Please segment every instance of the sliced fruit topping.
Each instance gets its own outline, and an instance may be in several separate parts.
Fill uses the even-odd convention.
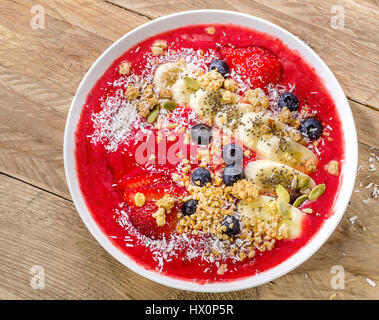
[[[281,185],[288,193],[291,189],[300,190],[312,189],[316,184],[309,176],[293,168],[275,161],[268,160],[264,160],[251,161],[245,168],[245,177],[249,180],[266,191],[274,192],[277,185]],[[292,196],[296,196],[295,192]]]
[[[276,232],[280,236],[286,239],[292,239],[301,236],[303,229],[303,222],[306,216],[305,214],[295,207],[289,204],[281,198],[277,199],[267,196],[260,196],[253,201],[246,202],[244,201],[237,202],[237,212],[241,215],[260,222],[259,223],[266,228]]]
[[[313,188],[309,194],[309,200],[311,200],[313,201],[317,199],[323,194],[326,189],[326,185],[324,184],[319,184]]]
[[[211,177],[211,173],[206,169],[202,168],[198,168],[194,170],[192,174],[192,182],[196,185],[201,187],[206,185],[206,184],[211,182],[212,178]]]
[[[237,235],[240,231],[240,222],[238,218],[236,216],[228,215],[229,216],[225,216],[222,221],[221,224],[226,227],[226,230],[222,232],[226,234],[229,236],[233,236]]]
[[[187,76],[186,76],[182,78],[184,79],[183,80],[187,88],[187,89],[195,91],[199,89],[200,89],[200,84],[194,79]]]
[[[226,145],[223,149],[222,154],[224,162],[229,165],[232,164],[241,164],[243,159],[243,151],[240,145],[234,143]]]
[[[250,79],[251,86],[254,88],[260,87],[261,89],[270,83],[278,83],[281,77],[281,68],[279,60],[274,54],[267,50],[259,47],[253,46],[254,47],[242,48],[223,48],[221,51],[229,67],[236,69],[243,70],[244,74]]]
[[[222,173],[222,177],[223,181],[226,186],[232,186],[234,183],[243,178],[243,169],[242,165],[238,164],[230,164],[232,165],[228,165],[223,169]]]
[[[212,117],[215,110],[219,107],[220,103],[221,95],[220,90],[210,90],[200,89],[194,93],[190,95],[189,104],[194,111],[201,117]]]
[[[208,68],[208,71],[216,70],[217,71],[225,77],[228,76],[230,71],[229,68],[228,64],[224,60],[214,59],[210,64]]]
[[[291,111],[295,111],[298,109],[299,105],[299,101],[297,97],[293,93],[288,92],[280,94],[278,101],[278,105],[279,109],[282,109],[286,107]]]
[[[131,222],[138,231],[142,234],[153,239],[160,239],[168,236],[175,230],[177,223],[177,210],[175,206],[171,211],[171,213],[166,215],[165,220],[165,224],[162,226],[158,226],[156,220],[153,216],[157,211],[157,206],[150,202],[145,204],[143,208],[137,208],[130,210],[129,214],[129,218]]]
[[[147,173],[149,174],[144,174],[134,177],[130,177],[123,179],[122,178],[118,184],[118,188],[123,191],[125,191],[128,189],[132,189],[147,186],[151,186],[157,184],[161,184],[167,182],[168,180],[167,176],[164,175],[160,173]]]
[[[183,78],[181,78],[176,81],[172,87],[172,95],[174,100],[180,105],[188,105],[191,97],[194,91],[188,88],[186,83]]]
[[[263,137],[259,140],[256,148],[256,152],[262,157],[285,164],[297,169],[307,172],[311,172],[316,170],[316,166],[318,162],[317,156],[308,148],[288,138],[284,137],[280,137],[273,135],[272,137],[268,138]]]
[[[291,199],[290,195],[286,188],[279,184],[276,187],[275,191],[278,198],[282,198],[285,202],[289,203]]]
[[[207,145],[211,142],[212,138],[212,133],[211,129],[208,125],[204,124],[195,124],[191,129],[190,131],[191,139],[196,143],[199,145]]]
[[[190,199],[186,201],[182,204],[181,210],[183,215],[188,216],[193,214],[196,212],[197,206],[199,201],[198,200]]]
[[[310,118],[302,121],[300,125],[300,131],[304,137],[310,140],[314,140],[320,137],[322,133],[323,127],[322,129],[322,125],[318,119],[314,118]]]
[[[153,186],[136,187],[138,188],[130,189],[126,190],[124,194],[124,199],[132,208],[139,207],[136,202],[136,195],[140,193],[144,195],[145,199],[145,203],[159,200],[167,194],[171,195],[174,197],[178,197],[184,193],[184,189],[177,186],[177,185],[170,183],[166,183],[162,184],[158,184]]]

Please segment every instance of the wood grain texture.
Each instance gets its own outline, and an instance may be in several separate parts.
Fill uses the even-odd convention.
[[[379,174],[367,172],[369,155],[372,151],[365,144],[360,144],[360,163],[364,167],[359,172],[355,189],[361,191],[354,193],[347,211],[339,226],[324,246],[304,264],[289,274],[260,287],[236,292],[213,294],[188,292],[169,288],[158,284],[139,276],[120,264],[103,249],[88,232],[78,215],[72,202],[61,198],[6,176],[0,174],[0,199],[2,213],[0,217],[0,298],[7,299],[201,299],[327,299],[335,292],[340,299],[378,299],[378,288],[372,288],[366,281],[366,276],[379,283],[379,238],[379,218],[376,214],[377,204],[373,199],[367,204],[363,204],[363,200],[370,199],[371,190],[365,189],[369,181],[378,180]],[[32,276],[30,270],[33,265],[42,265],[45,270],[45,289],[41,290],[32,289],[30,283]],[[332,290],[330,282],[332,277],[331,268],[335,265],[342,265],[345,270],[345,290]],[[347,219],[355,215],[359,216],[353,225]],[[379,148],[375,150],[379,156]]]
[[[378,209],[377,199],[371,199],[372,187],[365,189],[372,182],[378,184],[378,172],[368,172],[370,153],[379,154],[379,117],[376,93],[378,49],[375,18],[379,6],[373,1],[339,1],[345,7],[346,29],[338,32],[329,27],[331,2],[323,2],[312,5],[308,2],[286,1],[215,1],[211,3],[206,1],[122,1],[79,0],[74,2],[53,0],[40,1],[45,10],[47,26],[43,31],[30,29],[31,7],[35,4],[32,0],[0,1],[0,116],[0,299],[169,299],[269,299],[327,299],[335,292],[340,299],[379,299],[379,288],[373,288],[366,283],[366,276],[379,283],[379,222],[376,213]],[[230,293],[210,294],[193,293],[167,288],[140,277],[120,264],[105,252],[83,225],[70,199],[64,177],[62,151],[64,124],[72,98],[80,81],[95,59],[114,41],[127,32],[154,17],[181,10],[202,8],[206,7],[230,9],[254,14],[279,24],[308,42],[324,58],[343,84],[345,91],[351,98],[350,103],[357,125],[359,144],[359,163],[364,167],[358,173],[355,190],[344,218],[330,239],[311,259],[291,273],[268,284],[253,289]],[[346,289],[334,291],[330,285],[330,268],[335,264],[343,265],[346,273]],[[30,284],[32,265],[42,265],[46,272],[46,289],[33,291]],[[352,225],[347,218],[358,215],[356,222]]]
[[[353,97],[362,103],[367,104],[379,110],[379,101],[378,88],[375,82],[379,69],[379,36],[377,30],[377,22],[379,14],[379,7],[376,1],[361,1],[343,0],[336,2],[332,0],[324,1],[314,1],[310,0],[304,1],[291,0],[259,1],[237,0],[191,1],[164,1],[134,0],[107,0],[110,2],[127,9],[139,12],[151,18],[157,17],[180,11],[202,9],[217,9],[232,10],[250,14],[270,21],[284,28],[299,37],[314,49],[328,65],[335,74],[349,97]],[[338,5],[344,9],[345,19],[344,29],[336,30],[331,27],[331,19],[336,13],[332,11],[332,7]]]

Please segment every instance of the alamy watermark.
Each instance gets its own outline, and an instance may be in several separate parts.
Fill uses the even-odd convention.
[[[33,5],[31,8],[31,14],[33,15],[30,21],[31,28],[34,29],[44,29],[45,27],[45,11],[43,6],[41,5]]]
[[[331,267],[330,273],[335,274],[331,279],[330,283],[333,290],[341,290],[345,289],[345,274],[343,266],[339,265],[335,265]]]
[[[339,5],[335,5],[331,7],[331,13],[334,14],[331,19],[330,24],[331,27],[336,30],[343,30],[345,27],[345,18],[344,7]]]
[[[45,288],[45,268],[39,265],[35,265],[31,267],[30,272],[32,276],[31,279],[30,284],[32,288],[36,290],[40,290]]]

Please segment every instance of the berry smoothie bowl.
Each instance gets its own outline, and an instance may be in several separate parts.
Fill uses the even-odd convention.
[[[357,141],[353,117],[344,93],[330,70],[310,48],[290,33],[268,22],[245,14],[215,10],[200,10],[180,13],[157,19],[138,28],[123,37],[106,50],[86,74],[73,101],[66,125],[64,149],[65,169],[70,192],[81,217],[92,234],[107,251],[123,264],[143,276],[166,285],[187,290],[216,292],[249,288],[272,280],[292,270],[311,256],[328,238],[342,218],[353,188],[357,163]]]

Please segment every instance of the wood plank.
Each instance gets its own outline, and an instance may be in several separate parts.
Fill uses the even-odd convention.
[[[54,89],[32,78],[11,71],[6,68],[0,66],[0,111],[2,115],[0,119],[0,171],[24,181],[67,198],[70,198],[65,179],[62,150],[63,144],[63,134],[66,117],[72,98],[71,94],[61,90]],[[350,101],[357,125],[359,141],[367,145],[379,147],[378,137],[379,125],[377,120],[378,112],[354,102]]]
[[[235,292],[214,294],[189,292],[168,288],[141,277],[124,267],[106,253],[85,228],[71,202],[0,174],[0,204],[1,208],[0,225],[0,299],[289,299],[328,299],[333,293],[337,293],[337,299],[376,299],[379,290],[368,285],[366,276],[379,284],[379,240],[377,236],[379,232],[379,218],[376,214],[377,200],[372,200],[366,204],[362,201],[371,198],[372,189],[364,189],[369,181],[377,181],[379,177],[378,172],[368,172],[370,152],[375,152],[379,156],[379,149],[371,150],[365,144],[360,144],[360,159],[363,169],[359,171],[356,187],[360,192],[354,193],[347,211],[339,226],[324,246],[308,261],[291,273],[268,284],[256,288]],[[44,290],[33,290],[30,285],[31,276],[30,268],[36,264],[44,267],[46,275]],[[333,274],[329,272],[333,265],[342,265],[345,270],[345,290],[332,290],[330,283]],[[357,214],[358,218],[353,225],[347,219]]]
[[[156,1],[152,2],[148,0],[108,0],[110,2],[153,18],[185,10],[206,9],[218,9],[233,10],[251,14],[268,20],[281,26],[306,42],[320,55],[336,75],[348,96],[369,105],[379,109],[379,97],[376,82],[379,66],[379,37],[377,31],[377,18],[379,14],[379,7],[376,1],[362,1],[342,0],[337,3],[331,0],[327,1],[293,1],[282,0],[272,1],[218,0],[210,2],[202,1]],[[331,27],[331,20],[334,14],[330,11],[336,5],[343,7],[345,15],[345,28],[341,30],[336,30]]]
[[[0,65],[39,81],[52,88],[65,91],[74,94],[79,83],[86,72],[99,55],[116,39],[146,21],[141,17],[111,5],[98,1],[81,0],[74,5],[70,2],[43,2],[46,15],[46,27],[42,30],[33,30],[30,26],[31,13],[30,8],[36,3],[29,1],[25,1],[21,4],[15,2],[0,0],[0,10],[2,17],[0,24],[0,40],[3,44],[0,50]]]

